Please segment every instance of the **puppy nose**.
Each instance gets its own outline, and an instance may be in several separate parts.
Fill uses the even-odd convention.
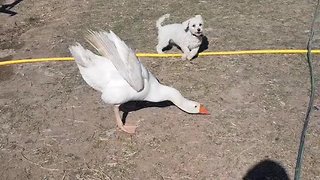
[[[200,32],[201,30],[202,29],[198,28],[197,31]]]

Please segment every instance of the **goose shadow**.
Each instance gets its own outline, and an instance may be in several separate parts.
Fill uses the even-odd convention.
[[[136,111],[140,110],[141,109],[152,107],[164,108],[165,107],[171,106],[174,104],[170,101],[155,102],[143,101],[131,101],[120,105],[119,109],[123,112],[122,121],[125,124],[127,116],[128,116],[129,112]]]
[[[1,5],[0,9],[0,13],[9,14],[11,16],[13,16],[17,14],[18,13],[10,10],[13,8],[21,2],[24,0],[15,0],[13,3],[4,5]]]
[[[245,176],[241,179],[246,180],[290,180],[288,175],[284,167],[279,163],[275,161],[268,159],[266,159],[261,161],[249,169]]]

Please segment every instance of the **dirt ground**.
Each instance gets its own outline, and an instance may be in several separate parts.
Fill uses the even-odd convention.
[[[232,56],[197,57],[192,63],[175,58],[158,59],[148,58],[141,58],[142,62],[157,76],[162,83],[179,89],[185,97],[201,102],[209,109],[212,115],[206,116],[186,114],[174,106],[162,107],[150,107],[131,112],[127,118],[128,123],[140,122],[136,135],[131,136],[117,130],[111,105],[103,104],[99,93],[90,88],[82,79],[74,62],[62,62],[38,63],[0,67],[0,179],[153,179],[261,179],[256,175],[263,175],[262,171],[255,172],[256,165],[268,172],[273,171],[283,179],[293,178],[296,154],[309,96],[309,80],[308,67],[303,55],[244,55]],[[169,1],[149,0],[145,1],[131,0],[70,0],[66,1],[50,0],[24,0],[11,9],[17,13],[14,17],[0,12],[0,60],[46,57],[69,57],[68,46],[75,42],[84,43],[83,33],[88,29],[109,29],[114,31],[138,52],[154,52],[157,43],[155,21],[163,14],[170,13],[172,17],[167,22],[181,22],[196,14],[201,14],[205,21],[205,33],[209,42],[208,51],[262,49],[305,49],[316,0],[243,1],[223,0],[211,1],[207,0]],[[308,131],[302,177],[306,179],[320,179],[320,144],[319,111],[315,111]],[[315,56],[316,80],[320,79],[319,56]]]

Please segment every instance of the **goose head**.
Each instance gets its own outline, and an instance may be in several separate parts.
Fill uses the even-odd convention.
[[[180,103],[179,102],[177,106],[184,111],[191,114],[199,114],[208,115],[210,114],[208,110],[205,107],[205,106],[197,102],[185,99],[184,100],[184,101]]]

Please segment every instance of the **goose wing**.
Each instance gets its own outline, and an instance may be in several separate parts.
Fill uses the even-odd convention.
[[[103,56],[110,60],[116,68],[120,74],[128,83],[132,88],[139,92],[144,88],[144,84],[141,67],[141,63],[136,56],[133,50],[128,47],[116,34],[111,31],[109,32],[102,31],[102,32],[89,31],[89,33],[86,38],[91,45]]]

